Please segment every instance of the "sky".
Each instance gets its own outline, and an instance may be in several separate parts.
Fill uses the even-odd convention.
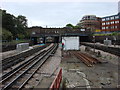
[[[51,27],[63,27],[67,24],[71,23],[71,24],[75,25],[81,20],[84,15],[96,15],[98,17],[103,17],[113,15],[118,13],[118,1],[120,0],[64,0],[58,1],[60,0],[54,1],[56,0],[38,0],[3,0],[0,7],[1,8],[5,10],[9,13],[14,15],[15,16],[21,15],[26,16],[26,17],[28,21],[28,27],[34,26]]]

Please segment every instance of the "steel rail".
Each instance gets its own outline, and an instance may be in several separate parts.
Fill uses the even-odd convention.
[[[46,61],[51,55],[53,52],[54,54],[55,49],[57,49],[57,47],[56,45],[53,49],[53,50],[50,51],[49,55],[46,56],[46,57],[42,62],[37,68],[30,76],[19,88],[18,90],[21,90],[24,86],[32,77],[37,71]]]
[[[88,66],[92,66],[88,61],[83,58],[85,57],[81,57],[78,53],[74,52],[72,53],[85,64]]]
[[[34,60],[37,59],[39,56],[45,52],[45,50],[42,50],[38,52],[37,51],[37,55],[34,56],[29,59],[18,66],[9,72],[5,74],[3,74],[0,78],[2,78],[2,81],[1,79],[0,83],[4,81],[3,79],[4,79],[9,76],[13,73],[15,73],[18,69],[22,68],[21,69],[28,63],[31,63],[33,59]],[[35,53],[35,54],[36,54],[36,53]]]
[[[86,54],[84,55],[88,55],[86,56],[90,58],[97,63],[101,63],[101,61],[97,59]]]
[[[73,53],[77,58],[78,56],[78,60],[79,59],[88,66],[95,66],[92,64],[101,63],[101,61],[99,61],[99,60],[88,55],[80,52],[73,52]]]
[[[45,55],[50,52],[51,49],[52,51],[51,47],[50,49],[40,57],[36,60],[38,61],[35,61],[32,65],[27,68],[28,69],[24,71],[20,74],[11,82],[2,88],[3,90],[6,89],[7,89],[12,86],[15,81],[17,80],[22,76],[29,70],[36,64],[38,63],[36,62],[38,62],[43,58],[44,58]]]
[[[32,63],[32,65],[33,65],[33,64]],[[20,70],[19,69],[19,71],[20,71]],[[13,75],[14,75],[14,74],[13,73]],[[9,84],[8,85],[9,87]]]
[[[90,61],[88,62],[92,64],[97,63],[91,59],[86,55],[81,53],[77,53],[85,59],[85,60]]]
[[[17,54],[13,56],[11,56],[2,60],[2,70],[5,70],[12,66],[17,64],[21,62],[26,58],[32,55],[37,52],[38,52],[43,49],[47,47],[48,46],[50,45],[49,44],[39,47],[29,50],[26,50],[25,52]],[[21,59],[21,57],[22,57],[22,58]]]
[[[7,80],[9,78],[22,69],[27,65],[31,63],[36,59],[40,57],[39,56],[43,54],[45,51],[39,51],[41,52],[37,55],[24,62],[25,63],[21,64],[17,67],[11,71],[7,73],[2,76],[2,81],[1,79],[0,83],[6,82],[4,81]]]

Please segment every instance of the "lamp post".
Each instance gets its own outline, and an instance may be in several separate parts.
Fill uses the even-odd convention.
[[[113,36],[114,42],[114,48],[116,44],[116,38],[117,37]]]
[[[93,36],[94,47],[94,51],[93,51],[95,54],[95,36]]]

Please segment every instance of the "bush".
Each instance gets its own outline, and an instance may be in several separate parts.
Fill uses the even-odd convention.
[[[11,32],[3,28],[2,31],[2,38],[3,42],[4,40],[11,41],[13,38],[13,36]]]
[[[24,39],[25,37],[25,35],[21,34],[19,34],[17,35],[19,39]]]

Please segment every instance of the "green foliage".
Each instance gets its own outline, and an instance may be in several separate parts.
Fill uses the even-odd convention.
[[[73,28],[78,29],[82,27],[78,25],[75,26],[71,24],[67,24],[66,27],[67,28]]]
[[[67,24],[66,27],[70,28],[74,28],[75,27],[71,24]]]
[[[21,27],[27,28],[27,20],[25,16],[19,15],[17,18],[18,25],[23,26]]]
[[[109,36],[107,35],[112,36],[120,35],[120,33],[116,32],[112,32],[114,33],[104,34],[93,34],[93,36]]]
[[[77,25],[75,26],[73,27],[77,29],[81,28],[82,27]]]
[[[17,35],[19,39],[24,39],[25,37],[25,35],[23,34],[19,34]]]
[[[116,32],[114,32],[110,35],[118,35],[118,33]]]
[[[27,24],[27,20],[25,16],[20,15],[16,17],[15,16],[10,14],[5,11],[7,10],[1,10],[0,8],[0,12],[2,12],[2,28],[6,29],[7,31],[11,32],[12,36],[13,34],[13,39],[15,39],[19,37],[21,38],[25,38],[27,34],[26,32]]]
[[[12,33],[9,31],[5,29],[2,29],[2,40],[4,40],[11,41],[13,37]]]
[[[79,23],[74,27],[81,28],[82,28],[81,24]]]

